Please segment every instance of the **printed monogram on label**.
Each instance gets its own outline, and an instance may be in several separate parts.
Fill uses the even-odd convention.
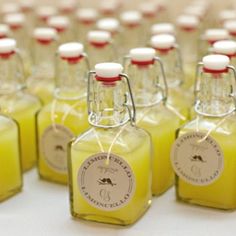
[[[116,210],[127,205],[132,198],[135,191],[135,178],[133,173],[128,163],[122,158],[114,154],[110,154],[109,158],[109,162],[110,163],[106,164],[107,158],[107,153],[100,153],[89,157],[88,159],[84,161],[78,172],[78,184],[80,192],[84,199],[91,205],[99,209],[109,211]]]
[[[172,165],[177,175],[182,179],[191,184],[196,185],[208,185],[216,181],[220,176],[223,171],[224,162],[224,158],[223,153],[220,147],[217,142],[213,138],[209,136],[203,140],[201,139],[207,134],[200,132],[190,132],[181,136],[177,139],[172,147],[171,156]]]

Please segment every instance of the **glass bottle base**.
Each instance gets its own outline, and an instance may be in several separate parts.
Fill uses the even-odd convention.
[[[14,196],[18,193],[22,191],[22,186],[9,190],[7,193],[1,194],[0,195],[0,202],[2,202],[9,199],[10,198]]]
[[[41,180],[57,184],[64,185],[68,185],[68,181],[66,180],[59,180],[50,176],[45,176],[39,173],[39,177]]]

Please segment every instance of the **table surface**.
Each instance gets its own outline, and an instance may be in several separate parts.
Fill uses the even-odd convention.
[[[173,188],[163,195],[153,199],[152,205],[145,215],[136,223],[130,227],[115,226],[79,220],[75,220],[70,216],[68,194],[67,187],[39,180],[36,170],[32,170],[24,175],[24,188],[22,192],[0,204],[0,236],[16,236],[55,236],[88,236],[92,235],[101,236],[163,236],[188,236],[207,236],[211,235],[218,236],[236,236],[236,212],[227,212],[188,205],[176,202]]]

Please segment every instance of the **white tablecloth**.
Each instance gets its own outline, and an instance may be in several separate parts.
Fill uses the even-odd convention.
[[[159,198],[154,198],[152,206],[142,218],[134,225],[127,227],[115,226],[79,220],[75,220],[70,216],[68,194],[67,187],[39,180],[36,171],[32,170],[24,175],[24,191],[4,202],[0,203],[0,236],[72,236],[88,236],[92,235],[101,236],[167,236],[230,236],[236,236],[236,212],[228,212],[192,206],[176,202],[173,188]]]

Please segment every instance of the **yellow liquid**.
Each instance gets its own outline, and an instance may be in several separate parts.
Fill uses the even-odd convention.
[[[34,95],[35,95],[40,98],[40,99],[44,105],[48,104],[49,103],[53,100],[53,95],[54,85],[53,81],[50,81],[41,79],[40,81],[33,81],[28,83],[28,91]],[[38,80],[41,78],[37,78]]]
[[[121,128],[109,129],[104,130],[100,129],[92,128],[81,137],[78,142],[74,141],[70,146],[69,169],[69,179],[71,207],[71,214],[75,217],[100,222],[122,225],[127,225],[134,222],[143,215],[151,203],[151,168],[150,147],[151,147],[149,135],[144,131],[138,128],[127,125],[115,143],[112,149],[112,153],[124,158],[131,168],[135,177],[136,183],[135,193],[129,203],[123,207],[112,211],[105,211],[94,207],[87,202],[80,193],[78,183],[78,172],[83,162],[89,157],[97,153],[101,153],[102,151],[95,136],[95,132],[103,147],[105,152],[107,152],[110,146],[112,141]]]
[[[4,116],[0,116],[0,173],[0,202],[12,196],[18,192],[22,190],[22,178],[20,158],[19,144],[18,131],[18,127],[16,123],[12,120]]]
[[[235,115],[223,123],[217,130],[212,132],[210,136],[214,138],[220,146],[223,152],[224,156],[224,169],[220,177],[214,182],[209,185],[205,186],[200,186],[192,185],[186,182],[177,176],[176,181],[176,190],[177,198],[182,201],[194,204],[210,207],[228,210],[236,208],[236,151],[235,147],[236,133],[236,122]],[[215,127],[216,123],[219,122],[219,119],[208,119],[204,118],[199,120],[199,132],[207,132],[210,128]],[[181,129],[178,136],[180,136],[188,132],[196,131],[196,120],[194,120]]]
[[[72,136],[80,135],[83,132],[88,128],[87,113],[86,99],[84,98],[80,100],[75,100],[67,101],[57,100],[56,102],[54,115],[55,119],[55,124],[63,125],[65,127],[71,132]],[[42,108],[37,117],[38,144],[39,148],[38,163],[38,171],[41,178],[47,180],[58,183],[67,184],[68,180],[68,176],[67,172],[61,171],[49,164],[48,163],[44,153],[41,146],[42,139],[46,129],[53,125],[51,113],[52,113],[52,103]],[[63,118],[66,112],[70,111],[66,117],[66,118],[63,122]],[[48,143],[48,145],[54,146],[56,143]],[[73,108],[71,108],[74,104],[78,104]],[[66,162],[67,164],[67,160],[62,160]]]
[[[20,131],[21,150],[22,164],[23,171],[31,169],[35,165],[36,159],[36,128],[35,124],[36,114],[39,109],[40,109],[41,105],[40,101],[35,97],[31,95],[21,92],[19,92],[13,95],[2,96],[0,99],[0,106],[3,113],[8,115],[15,119],[19,125]]]
[[[150,133],[152,138],[154,154],[153,156],[152,173],[153,171],[152,184],[152,191],[153,195],[159,195],[163,193],[168,189],[174,184],[174,172],[173,172],[170,160],[170,153],[171,147],[175,139],[175,132],[179,127],[180,121],[178,117],[161,104],[157,106],[149,107],[141,109],[137,109],[137,125]]]

